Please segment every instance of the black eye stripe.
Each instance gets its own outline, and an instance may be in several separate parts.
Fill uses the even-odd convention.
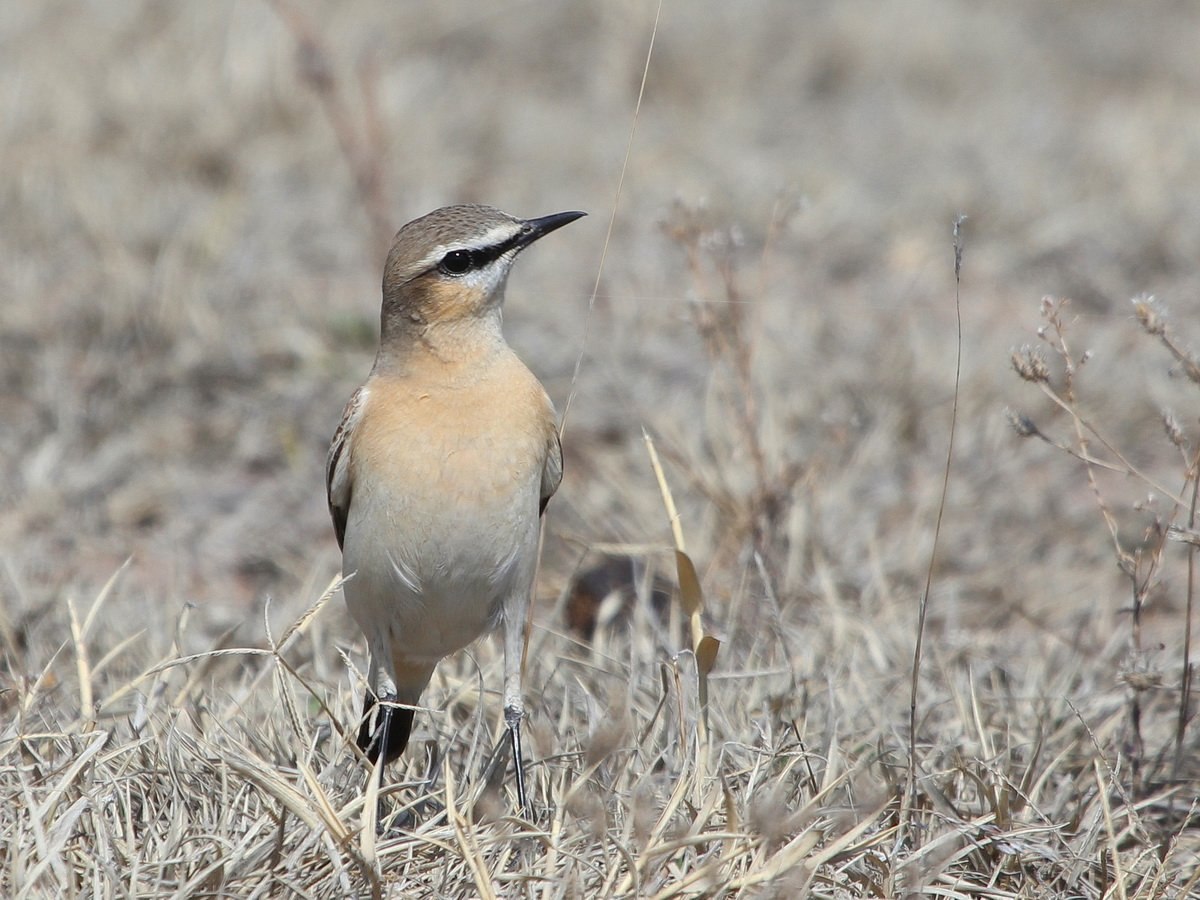
[[[519,232],[506,240],[489,246],[469,249],[464,248],[448,251],[439,262],[437,268],[444,274],[459,276],[473,270],[481,269],[502,256],[510,250],[519,245],[525,236],[524,232]]]
[[[524,235],[519,232],[508,239],[500,243],[485,247],[475,249],[471,251],[472,261],[476,267],[482,267],[500,257],[519,244]]]

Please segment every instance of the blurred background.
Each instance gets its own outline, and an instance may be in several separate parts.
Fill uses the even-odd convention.
[[[797,2],[665,2],[634,133],[632,127],[657,8],[653,2],[122,2],[0,4],[0,585],[7,631],[30,631],[64,597],[89,598],[129,559],[113,609],[164,635],[190,606],[198,643],[240,621],[259,639],[263,600],[289,620],[320,594],[340,565],[322,490],[324,453],[345,401],[374,358],[382,254],[395,228],[441,204],[483,201],[524,217],[577,208],[592,214],[523,257],[509,286],[508,339],[545,382],[561,413],[574,389],[565,436],[568,475],[550,513],[542,594],[554,598],[604,543],[669,545],[671,535],[642,441],[643,427],[657,438],[718,626],[735,588],[761,595],[760,575],[788,609],[832,586],[849,610],[874,602],[863,587],[883,576],[904,602],[896,621],[907,622],[927,564],[953,399],[956,336],[952,222],[964,213],[962,388],[957,453],[935,590],[934,628],[1028,629],[1059,642],[1106,643],[1130,601],[1084,476],[1062,454],[1015,436],[1004,412],[1013,406],[1070,436],[1070,424],[1010,371],[1010,350],[1035,341],[1042,295],[1070,296],[1071,339],[1093,352],[1081,393],[1121,447],[1179,489],[1177,453],[1162,437],[1160,408],[1171,404],[1194,431],[1194,394],[1132,320],[1130,296],[1156,293],[1185,332],[1195,323],[1200,215],[1200,68],[1195,64],[1200,7],[1189,2]],[[1141,539],[1146,488],[1118,475],[1104,486],[1132,543]],[[1179,583],[1161,594],[1164,641],[1179,639]],[[609,222],[613,230],[590,313]]]

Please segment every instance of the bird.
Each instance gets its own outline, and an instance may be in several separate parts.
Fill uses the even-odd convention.
[[[521,682],[526,624],[538,559],[541,519],[564,474],[556,411],[544,387],[504,340],[502,310],[508,276],[517,256],[533,243],[586,214],[576,210],[525,220],[481,204],[442,207],[406,224],[396,234],[384,266],[378,354],[368,377],[349,399],[328,451],[326,473],[328,506],[342,557],[344,600],[366,639],[370,663],[356,743],[378,770],[399,758],[408,744],[416,709],[438,663],[496,628],[502,631],[504,658],[504,718],[513,757],[518,807],[529,813],[519,731],[525,710]]]

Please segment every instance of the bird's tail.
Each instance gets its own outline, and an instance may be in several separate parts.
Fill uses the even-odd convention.
[[[412,728],[414,713],[412,708],[396,706],[390,703],[384,704],[372,720],[372,713],[378,702],[373,692],[367,690],[364,697],[363,710],[357,742],[359,747],[373,765],[381,757],[385,766],[399,758],[407,746]]]

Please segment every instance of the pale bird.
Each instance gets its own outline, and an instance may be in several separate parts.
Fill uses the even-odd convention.
[[[349,611],[363,631],[370,651],[369,680],[357,742],[371,761],[393,762],[406,748],[417,706],[438,662],[497,626],[502,627],[504,656],[504,713],[511,743],[519,806],[529,810],[521,758],[520,725],[524,710],[521,683],[525,628],[537,562],[541,513],[562,479],[562,457],[554,407],[541,384],[504,341],[501,328],[505,284],[516,256],[534,241],[584,215],[570,211],[524,221],[484,205],[445,206],[407,224],[397,233],[384,268],[380,347],[369,377],[349,401],[326,458],[328,504],[343,558],[344,594]]]

